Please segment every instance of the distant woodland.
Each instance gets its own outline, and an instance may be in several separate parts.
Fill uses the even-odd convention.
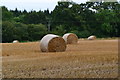
[[[39,40],[46,34],[51,33],[56,34],[61,36],[66,33],[74,33],[80,38],[86,38],[91,35],[95,35],[100,38],[115,37],[120,37],[120,3],[116,2],[88,2],[79,4],[72,2],[58,2],[53,11],[49,11],[48,9],[43,11],[39,10],[40,11],[35,11],[33,10],[28,12],[27,10],[23,10],[23,11],[17,9],[17,8],[14,10],[8,10],[7,7],[3,6],[1,6],[2,10],[2,23],[1,22],[0,24],[2,24],[2,34],[2,42],[12,42],[13,40],[26,41],[34,41]]]

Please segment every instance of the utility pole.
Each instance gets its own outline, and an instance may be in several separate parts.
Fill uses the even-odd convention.
[[[52,18],[48,17],[46,17],[47,23],[47,29],[49,33],[51,29],[51,22]]]

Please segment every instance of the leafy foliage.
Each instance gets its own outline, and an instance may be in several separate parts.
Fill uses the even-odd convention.
[[[119,37],[120,35],[119,31],[120,29],[120,4],[117,2],[88,2],[79,4],[72,2],[58,2],[53,11],[50,12],[48,9],[43,11],[37,11],[39,12],[33,11],[28,12],[25,10],[23,11],[17,10],[17,8],[14,10],[9,10],[4,6],[2,6],[2,15],[3,24],[2,28],[3,34],[3,42],[10,42],[15,39],[17,39],[21,41],[30,40],[30,41],[39,40],[46,34],[48,33],[52,33],[57,34],[61,36],[65,33],[70,32],[77,34],[79,38],[83,37],[85,38],[91,35],[95,35],[98,37]]]

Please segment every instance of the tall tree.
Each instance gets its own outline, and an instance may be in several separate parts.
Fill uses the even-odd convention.
[[[11,21],[13,17],[13,13],[8,10],[5,6],[0,7],[2,8],[2,20],[5,21]]]

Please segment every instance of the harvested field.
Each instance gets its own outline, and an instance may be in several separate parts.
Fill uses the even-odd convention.
[[[117,39],[115,40],[95,40],[91,41],[87,40],[80,40],[79,39],[78,44],[72,44],[70,45],[68,44],[65,52],[41,52],[40,49],[40,45],[38,40],[38,42],[18,43],[14,44],[10,43],[3,43],[2,46],[3,47],[2,51],[3,61],[3,65],[2,70],[4,79],[5,78],[116,78],[118,75],[118,41]]]

